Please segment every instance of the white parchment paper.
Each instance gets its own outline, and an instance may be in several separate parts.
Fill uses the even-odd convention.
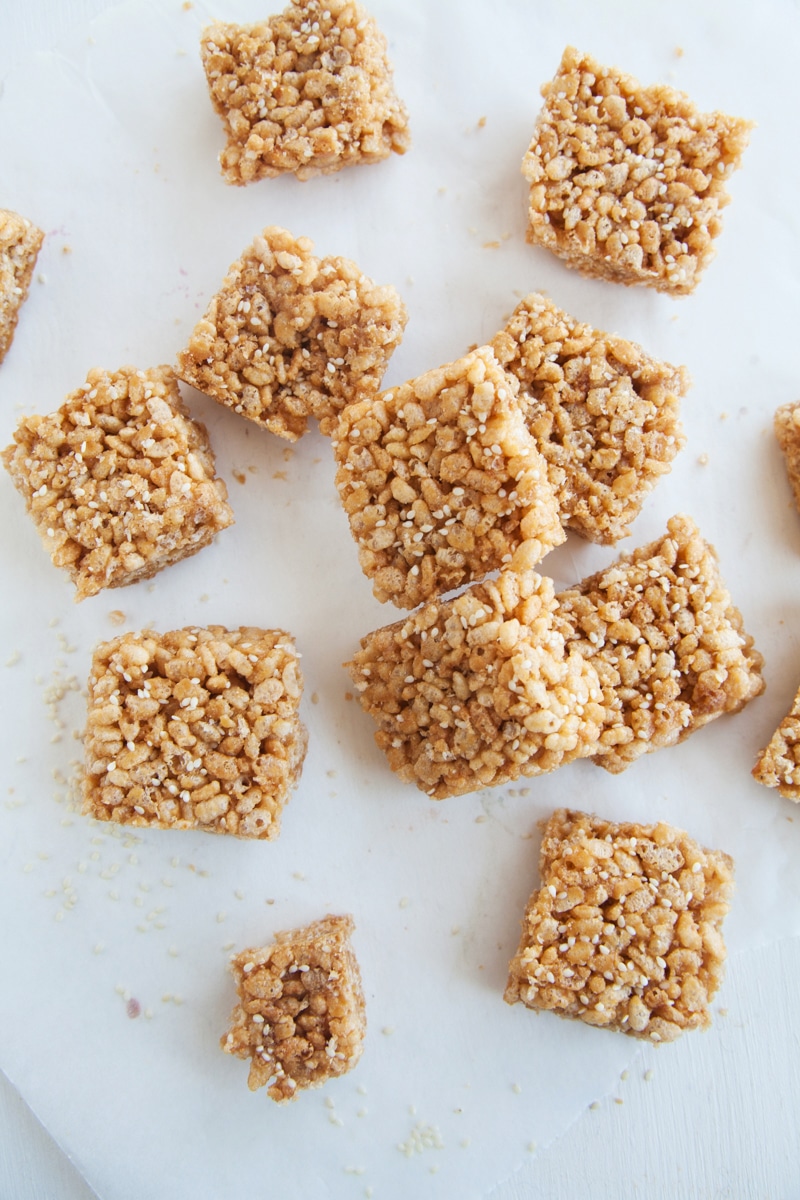
[[[198,29],[213,17],[252,21],[267,11],[249,0],[183,6],[179,0],[132,0],[12,73],[0,98],[1,205],[21,210],[48,232],[36,279],[0,376],[0,434],[5,445],[21,412],[49,412],[93,367],[172,362],[230,263],[269,222],[313,238],[319,254],[346,254],[377,282],[395,284],[411,312],[405,340],[390,364],[387,386],[451,359],[491,336],[524,293],[540,288],[575,315],[639,341],[653,354],[688,366],[695,384],[683,406],[688,445],[637,520],[629,546],[659,535],[671,513],[689,511],[719,551],[724,577],[766,661],[767,693],[740,715],[718,721],[680,747],[644,758],[620,778],[582,762],[541,780],[436,804],[390,774],[340,667],[363,634],[396,617],[372,598],[336,497],[329,444],[314,432],[292,448],[187,389],[191,409],[208,425],[237,519],[212,547],[147,583],[73,605],[71,585],[50,564],[7,476],[0,477],[2,722],[0,1064],[104,1200],[240,1195],[478,1197],[513,1170],[534,1142],[543,1147],[616,1079],[636,1048],[628,1038],[503,1005],[502,992],[524,902],[537,881],[538,821],[562,803],[621,819],[668,820],[737,859],[737,895],[725,932],[735,951],[800,930],[800,812],[750,779],[750,768],[800,685],[800,525],[771,428],[773,409],[797,395],[798,175],[792,96],[800,18],[794,3],[669,4],[452,0],[373,0],[411,117],[414,146],[404,158],[303,183],[284,178],[234,190],[222,182],[216,160],[223,134],[208,100],[198,53]],[[126,628],[253,623],[292,629],[303,655],[310,748],[304,773],[274,845],[151,831],[134,836],[90,823],[69,809],[67,780],[80,750],[84,684],[93,643],[119,631],[108,615],[119,608]],[[689,92],[698,104],[758,120],[713,262],[694,297],[680,300],[584,279],[524,241],[526,188],[518,170],[540,103],[538,91],[569,41],[649,82],[666,81]],[[235,998],[226,966],[231,952],[328,912],[352,912],[368,1003],[369,1033],[362,1062],[352,1074],[282,1109],[246,1088],[247,1067],[217,1049]],[[615,552],[571,539],[542,565],[563,587],[612,560]]]

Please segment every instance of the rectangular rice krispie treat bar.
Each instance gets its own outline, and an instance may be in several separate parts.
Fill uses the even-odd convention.
[[[597,669],[607,711],[596,754],[596,762],[614,774],[622,771],[642,754],[675,744],[721,714],[736,712],[763,691],[762,657],[745,631],[742,618],[721,579],[717,555],[688,516],[679,515],[670,519],[666,536],[640,548],[557,597],[559,626],[571,648],[577,649]]]
[[[348,165],[378,162],[393,152],[404,154],[410,145],[407,111],[395,92],[385,39],[372,17],[354,0],[307,0],[253,25],[214,23],[203,32],[200,51],[214,108],[222,120],[228,142],[219,159],[226,182],[239,185],[289,172],[304,180],[318,174],[334,172]]]
[[[481,347],[456,362],[431,371],[399,387],[348,405],[343,411],[333,442],[337,465],[336,484],[359,549],[359,559],[377,598],[407,609],[511,563],[516,569],[534,565],[565,538],[555,494],[547,479],[547,467],[525,425],[516,397],[518,383],[499,366],[491,348]]]
[[[230,268],[220,288],[195,328],[186,349],[178,355],[178,376],[224,405],[280,437],[293,441],[303,435],[311,415],[319,421],[322,433],[331,434],[341,408],[358,393],[376,394],[392,353],[400,343],[408,314],[393,286],[377,286],[350,261],[340,257],[316,258],[309,238],[295,238],[284,228],[269,226]]]
[[[519,398],[530,431],[547,463],[549,480],[557,495],[563,524],[589,540],[609,544],[625,536],[648,494],[669,470],[684,441],[679,415],[680,400],[689,386],[687,370],[653,359],[638,345],[576,320],[539,293],[531,293],[520,302],[503,330],[490,343],[501,365],[520,382]]]
[[[277,934],[271,946],[243,951],[231,961],[240,1001],[232,1013],[230,1031],[220,1039],[225,1052],[250,1061],[248,1085],[252,1091],[269,1084],[267,1094],[279,1104],[293,1100],[301,1089],[317,1087],[352,1070],[361,1056],[366,1026],[365,1003],[358,963],[349,940],[355,925],[350,916],[329,915],[303,928]]]
[[[604,709],[596,671],[578,651],[568,647],[554,626],[556,611],[552,582],[530,571],[503,571],[496,580],[473,586],[451,601],[432,601],[406,619],[367,635],[348,665],[361,705],[379,726],[374,737],[393,771],[437,800],[543,773],[596,751]]]
[[[282,809],[300,776],[308,738],[298,715],[303,681],[293,639],[284,631],[246,627],[230,630],[218,625],[205,628],[191,627],[161,634],[151,631],[128,633],[98,646],[93,656],[85,736],[84,814],[130,826],[201,830],[269,840],[278,837]]]
[[[2,457],[55,565],[65,569],[75,584],[77,601],[96,594],[103,589],[126,585],[148,578],[167,566],[197,552],[234,521],[224,482],[215,475],[215,463],[205,426],[192,419],[180,395],[174,375],[167,366],[143,371],[125,366],[115,373],[93,368],[83,386],[72,393],[54,414],[23,418]]]
[[[759,754],[757,762],[752,771],[754,778],[766,787],[776,788],[781,796],[796,802],[800,802],[800,691],[797,692],[790,710],[781,722],[767,745]]]
[[[800,402],[790,402],[777,409],[774,419],[775,433],[785,460],[786,469],[796,506],[800,511]]]
[[[44,233],[29,220],[12,211],[0,209],[0,362],[2,362],[12,342],[18,319],[19,311],[27,296],[38,254],[44,239]]]
[[[733,862],[726,853],[703,849],[686,834],[665,824],[614,823],[592,815],[564,809],[557,810],[546,824],[540,858],[541,887],[531,895],[523,920],[521,942],[511,962],[505,1000],[656,1042],[672,1042],[685,1031],[710,1026],[709,1006],[722,981],[726,951],[721,930],[733,889]]]
[[[648,87],[568,46],[555,77],[541,88],[545,100],[530,147],[523,159],[522,172],[530,184],[528,242],[545,246],[582,274],[628,284],[645,284],[676,296],[692,292],[715,251],[713,242],[722,230],[721,209],[731,200],[724,183],[739,165],[753,123],[718,112],[701,113],[686,95],[662,84]]]

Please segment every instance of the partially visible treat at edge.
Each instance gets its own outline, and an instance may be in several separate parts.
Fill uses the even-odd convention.
[[[26,218],[10,210],[0,209],[0,363],[2,362],[12,342],[21,307],[27,297],[38,254],[44,239],[44,233]]]
[[[527,429],[515,398],[519,384],[500,367],[490,347],[480,347],[458,361],[430,371],[398,387],[345,406],[334,439],[337,487],[359,550],[359,561],[378,599],[406,609],[505,567],[520,570],[533,566],[565,538],[554,491],[547,480],[547,467]]]
[[[725,182],[740,164],[753,123],[718,112],[701,113],[686,95],[663,84],[644,87],[634,78],[567,47],[555,77],[541,88],[545,101],[521,169],[530,186],[527,241],[544,246],[584,274],[627,284],[644,284],[674,295],[691,294],[715,252],[714,242],[722,230],[721,211],[731,200]]]
[[[547,462],[549,480],[556,493],[563,523],[586,539],[607,544],[626,536],[647,495],[668,471],[685,440],[679,416],[680,400],[690,385],[687,370],[652,358],[639,345],[579,322],[539,293],[531,293],[520,302],[505,326],[490,343],[499,361],[520,382],[519,401],[532,436]]]
[[[317,418],[322,432],[329,435],[335,429],[341,408],[353,398],[377,393],[390,358],[401,341],[407,318],[406,308],[392,285],[378,286],[351,261],[340,257],[316,258],[311,239],[294,236],[282,227],[268,226],[232,265],[185,348],[178,356],[177,374],[186,382],[270,432],[294,442],[306,431],[309,417]]]
[[[774,420],[775,433],[785,460],[786,469],[796,506],[800,511],[800,402],[790,402],[776,409]]]
[[[305,0],[259,23],[246,25],[217,22],[204,30],[201,40],[201,55],[213,106],[222,120],[228,141],[219,158],[226,183],[239,185],[289,172],[301,180],[352,165],[378,162],[395,152],[403,155],[410,145],[407,111],[395,92],[385,37],[365,8],[351,0]]]
[[[215,475],[215,462],[205,426],[192,419],[181,397],[172,370],[164,366],[144,371],[128,366],[111,373],[97,367],[89,372],[86,383],[70,394],[60,408],[49,415],[24,417],[15,431],[13,443],[0,455],[55,565],[65,569],[75,584],[77,601],[94,595],[103,589],[135,583],[200,550],[233,521],[224,482]]]
[[[362,707],[378,725],[374,738],[396,774],[437,800],[547,772],[596,751],[605,711],[596,670],[558,631],[552,582],[530,570],[517,573],[506,569],[494,580],[471,586],[452,601],[432,601],[403,620],[362,638],[361,648],[347,665]]]
[[[301,1090],[317,1087],[352,1070],[361,1056],[366,1027],[365,1002],[358,963],[349,938],[354,928],[353,917],[329,915],[303,928],[276,934],[273,944],[240,952],[231,962],[239,999],[232,1014],[230,1028],[219,1043],[225,1052],[250,1061],[248,1085],[252,1091],[268,1085],[267,1096],[281,1104],[296,1098]]]
[[[162,634],[154,632],[128,633],[98,646],[93,655],[85,736],[84,814],[126,826],[200,830],[268,840],[278,837],[282,810],[301,773],[308,737],[298,714],[303,682],[294,641],[286,631],[244,627],[187,627]]]
[[[776,789],[781,796],[796,802],[800,802],[800,690],[794,698],[790,711],[780,723],[766,747],[760,752],[752,773],[755,779],[764,786]]]
[[[560,809],[546,823],[540,857],[541,886],[531,896],[524,914],[520,944],[510,964],[505,1001],[579,1020],[597,1027],[615,1030],[656,1043],[673,1041],[685,1031],[710,1026],[710,1003],[722,981],[726,950],[721,932],[733,889],[733,862],[726,853],[704,849],[685,833],[666,824],[614,823],[586,813]]]
[[[734,713],[763,691],[762,657],[744,628],[743,619],[721,579],[717,556],[688,515],[671,517],[666,534],[558,595],[557,623],[571,649],[577,649],[597,669],[607,712],[596,753],[596,762],[613,773],[621,772],[643,753],[673,745],[723,713]]]

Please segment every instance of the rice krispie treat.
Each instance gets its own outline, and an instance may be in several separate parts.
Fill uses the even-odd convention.
[[[240,1001],[232,1013],[230,1030],[220,1041],[223,1051],[251,1061],[247,1086],[253,1091],[269,1083],[268,1095],[279,1104],[294,1099],[301,1089],[321,1086],[329,1079],[344,1075],[356,1065],[362,1052],[366,1025],[365,1004],[358,964],[349,939],[355,925],[351,916],[327,916],[304,928],[277,934],[273,945],[241,952],[231,962]]]
[[[150,631],[128,633],[98,646],[93,655],[85,736],[84,813],[100,820],[135,826],[201,830],[269,840],[278,837],[281,812],[300,775],[307,744],[307,733],[299,718],[302,679],[293,638],[283,631],[244,627],[232,630],[213,625],[207,628],[191,627],[161,634]]]
[[[543,245],[584,274],[627,284],[645,284],[675,295],[691,293],[714,253],[713,241],[722,230],[721,211],[730,199],[724,183],[740,163],[753,123],[718,112],[701,114],[686,95],[662,84],[648,87],[568,46],[555,78],[543,86],[544,105],[521,170],[530,184],[528,242]]]
[[[338,468],[335,480],[359,550],[359,559],[377,598],[407,609],[512,562],[517,569],[533,565],[565,538],[553,489],[548,482],[547,467],[527,429],[516,400],[518,382],[502,370],[490,348],[483,346],[456,362],[431,371],[399,387],[348,405],[343,411],[333,442]]]
[[[752,773],[755,779],[764,786],[777,789],[780,795],[795,802],[800,802],[800,690],[795,697],[790,711],[779,725],[766,748],[761,751]]]
[[[77,601],[98,593],[101,589],[126,585],[148,578],[167,566],[197,552],[234,521],[224,482],[215,476],[215,462],[205,427],[190,417],[170,368],[160,367],[144,371],[125,366],[115,373],[93,368],[83,386],[69,395],[61,408],[49,415],[23,418],[2,457],[55,565],[66,569],[75,584]]]
[[[743,627],[743,621],[721,579],[717,555],[688,516],[678,515],[669,520],[667,535],[641,548],[557,596],[559,625],[570,647],[578,650],[597,670],[607,711],[595,760],[612,773],[621,772],[643,753],[675,744],[721,714],[736,712],[763,690],[762,657]]]
[[[437,800],[544,773],[575,759],[594,754],[605,713],[595,668],[576,650],[567,646],[554,624],[556,606],[551,581],[530,571],[503,571],[496,580],[472,586],[450,602],[432,601],[405,620],[379,630],[361,640],[361,648],[347,665],[363,708],[377,723],[376,741],[398,776]]]
[[[775,433],[785,460],[786,467],[796,506],[800,511],[800,402],[790,402],[777,409],[774,419]]]
[[[289,172],[303,180],[350,165],[380,161],[393,151],[403,155],[410,145],[407,111],[395,93],[385,38],[370,15],[352,0],[305,0],[256,25],[214,23],[203,32],[201,54],[213,105],[223,122],[228,142],[219,159],[226,182],[239,185]]]
[[[520,383],[519,399],[529,429],[547,462],[549,480],[557,495],[563,524],[593,542],[613,543],[626,535],[646,496],[669,468],[684,442],[678,406],[690,383],[686,370],[651,358],[640,346],[577,321],[541,294],[533,293],[522,299],[503,330],[490,343],[499,361]]]
[[[306,431],[309,415],[318,419],[322,433],[330,434],[335,427],[339,410],[357,393],[377,393],[391,355],[401,341],[407,318],[405,307],[393,286],[376,286],[352,261],[339,257],[317,258],[312,254],[313,244],[308,238],[294,238],[287,230],[272,226],[267,228],[232,266],[192,334],[187,348],[178,355],[178,377],[271,432],[294,442]]]
[[[546,825],[540,858],[541,887],[530,898],[522,923],[522,938],[510,966],[505,998],[510,1005],[518,1001],[533,1009],[545,1010],[657,1043],[674,1041],[683,1031],[710,1026],[709,1004],[721,984],[725,958],[721,926],[728,909],[733,886],[733,862],[726,853],[702,849],[688,835],[665,824],[614,823],[583,813],[562,809],[555,812]]]
[[[38,254],[45,234],[27,219],[12,211],[0,209],[0,363],[5,356],[12,342],[18,319],[19,311],[27,296]]]

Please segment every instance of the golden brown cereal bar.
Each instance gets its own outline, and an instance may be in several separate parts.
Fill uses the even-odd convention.
[[[353,1069],[361,1055],[366,1025],[365,1004],[358,964],[349,939],[355,925],[351,916],[328,916],[304,928],[277,934],[273,945],[241,952],[231,962],[240,1001],[232,1013],[230,1030],[219,1043],[226,1052],[250,1061],[248,1084],[251,1091],[268,1084],[268,1096],[280,1103],[294,1099],[302,1088],[316,1087]]]
[[[122,586],[150,577],[163,568],[197,552],[234,521],[224,482],[214,475],[215,463],[205,427],[191,418],[181,398],[174,375],[167,366],[146,370],[124,367],[114,373],[94,368],[83,386],[72,393],[54,414],[23,418],[2,457],[55,565],[65,568],[76,585],[76,600],[95,595],[103,588]]]
[[[283,631],[243,627],[233,630],[212,626],[187,628],[160,634],[151,631],[128,633],[98,646],[93,656],[85,744],[84,813],[101,820],[135,826],[201,830],[264,839],[278,837],[281,812],[301,772],[308,737],[298,715],[303,682],[293,639]]]
[[[795,802],[800,802],[800,690],[795,697],[790,710],[775,731],[766,748],[761,751],[752,773],[755,779],[764,786],[777,789],[780,795]]]
[[[613,543],[626,535],[648,492],[671,467],[672,460],[685,442],[679,418],[679,401],[690,383],[686,370],[649,357],[640,346],[577,321],[541,294],[533,293],[521,300],[505,327],[491,343],[499,362],[520,381],[519,399],[529,429],[547,462],[549,480],[557,495],[563,523],[591,541]]]
[[[313,244],[308,238],[296,239],[281,227],[267,227],[233,265],[191,336],[188,347],[178,355],[178,376],[239,414],[293,442],[306,431],[309,415],[318,419],[323,434],[334,430],[340,408],[356,394],[377,393],[389,359],[401,340],[408,315],[394,287],[374,285],[351,261],[339,257],[319,259],[312,254]]]
[[[725,713],[736,712],[763,690],[762,659],[743,627],[742,617],[721,580],[717,555],[688,516],[678,515],[669,520],[667,535],[639,549],[558,596],[559,626],[571,648],[578,649],[597,670],[607,709],[595,761],[613,773],[621,772],[642,754],[677,743],[708,722]]]
[[[353,164],[377,162],[394,151],[403,155],[410,145],[407,111],[395,92],[385,39],[372,17],[354,0],[306,0],[256,25],[212,24],[202,35],[201,52],[213,106],[223,122],[228,142],[219,159],[226,182],[239,185],[289,172],[303,180]]]
[[[789,402],[777,409],[774,419],[775,433],[784,457],[788,476],[796,505],[800,511],[800,403]]]
[[[12,211],[0,209],[0,363],[11,345],[18,319],[19,311],[27,296],[37,257],[45,234],[27,219]]]
[[[714,253],[713,241],[722,230],[721,211],[730,199],[724,183],[740,164],[752,123],[717,112],[702,114],[685,94],[663,85],[643,88],[638,81],[567,47],[555,78],[543,86],[544,105],[521,169],[530,184],[528,242],[543,245],[584,274],[627,284],[645,284],[675,295],[691,293]]]
[[[450,602],[433,601],[404,620],[366,636],[348,667],[363,708],[377,723],[376,741],[399,777],[438,799],[545,773],[576,758],[594,754],[605,713],[595,668],[566,643],[555,627],[556,608],[551,581],[529,570],[519,573],[504,570],[495,581],[474,585]]]
[[[510,564],[519,570],[533,565],[564,538],[555,495],[547,479],[547,467],[527,429],[515,399],[519,384],[500,367],[491,349],[483,346],[456,362],[431,371],[399,387],[348,405],[343,411],[333,443],[338,466],[336,483],[359,549],[359,559],[378,599],[408,608]]]
[[[530,898],[522,923],[522,938],[510,966],[505,998],[510,1005],[516,1002],[655,1042],[672,1042],[685,1031],[710,1025],[709,1005],[722,980],[726,952],[720,927],[728,911],[733,884],[733,862],[726,853],[702,849],[688,835],[665,824],[614,823],[582,812],[557,810],[546,825],[540,858],[541,887]]]

